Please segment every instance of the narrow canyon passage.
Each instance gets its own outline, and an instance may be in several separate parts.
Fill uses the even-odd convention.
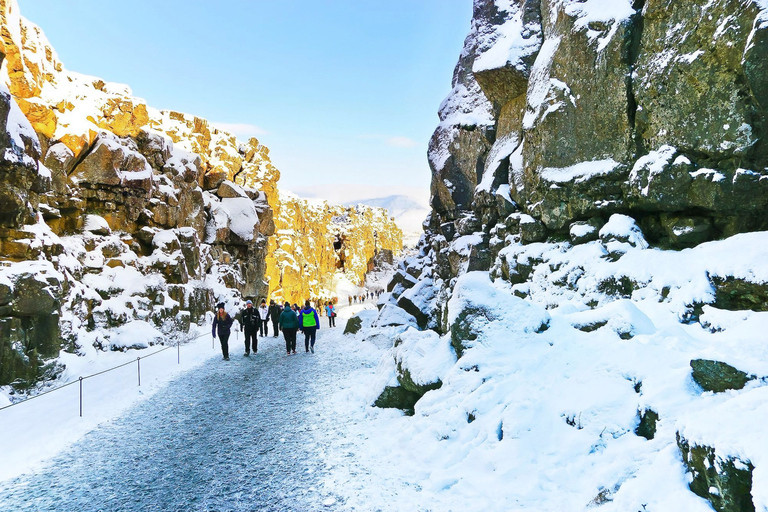
[[[29,511],[77,510],[82,511],[140,510],[145,511],[224,511],[333,510],[342,505],[345,498],[327,494],[318,483],[325,468],[317,453],[323,453],[322,439],[328,439],[331,428],[322,411],[322,399],[349,370],[360,368],[360,361],[331,342],[342,333],[340,328],[319,331],[316,354],[303,353],[303,340],[298,341],[299,355],[285,356],[283,337],[260,339],[258,355],[242,356],[242,337],[230,340],[231,359],[228,363],[217,358],[184,375],[113,422],[97,428],[39,472],[0,484],[0,510]]]

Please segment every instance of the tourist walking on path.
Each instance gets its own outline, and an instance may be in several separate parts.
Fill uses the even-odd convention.
[[[296,354],[296,343],[297,331],[299,327],[299,319],[295,312],[291,308],[290,303],[286,302],[283,310],[279,317],[279,324],[282,330],[286,345],[287,355]]]
[[[259,335],[263,337],[268,336],[268,321],[270,317],[268,308],[266,304],[266,300],[262,299],[261,303],[258,309],[259,319],[260,319],[259,330]]]
[[[252,348],[253,353],[256,354],[258,349],[258,339],[257,334],[260,323],[259,313],[253,308],[253,304],[251,300],[247,300],[245,309],[240,314],[240,319],[241,329],[244,333],[245,352],[243,356],[249,356]]]
[[[224,360],[229,360],[228,340],[230,336],[231,329],[234,319],[224,310],[224,303],[220,303],[216,306],[218,310],[214,319],[212,329],[212,335],[215,340],[218,330],[218,335],[220,340],[223,357]]]
[[[319,318],[316,310],[310,306],[310,301],[306,300],[304,308],[300,311],[300,328],[305,337],[305,351],[314,353],[314,346],[316,339],[316,332],[319,328]]]
[[[270,300],[269,313],[269,317],[272,322],[274,337],[279,337],[279,320],[281,313],[281,308],[274,300]]]
[[[336,314],[335,309],[333,303],[329,301],[330,302],[327,302],[325,307],[328,319],[329,324],[329,328],[334,327],[335,327],[335,320]]]

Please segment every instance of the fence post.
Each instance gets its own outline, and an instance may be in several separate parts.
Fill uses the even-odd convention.
[[[141,356],[137,357],[137,361],[138,379],[138,386],[142,385],[141,384],[140,371],[140,362]]]
[[[80,417],[84,416],[83,415],[83,386],[82,388],[83,376],[79,377],[80,398]]]

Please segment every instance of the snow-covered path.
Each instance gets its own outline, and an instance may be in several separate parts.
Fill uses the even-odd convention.
[[[315,354],[304,354],[302,336],[297,344],[301,354],[285,356],[283,337],[260,339],[258,356],[242,357],[242,340],[231,340],[231,362],[213,358],[197,370],[184,375],[147,400],[128,410],[119,418],[92,431],[65,453],[54,458],[42,471],[0,484],[0,509],[20,511],[77,510],[207,511],[212,510],[333,510],[345,501],[343,497],[329,495],[318,484],[325,470],[316,434],[328,441],[329,418],[323,418],[323,400],[350,371],[376,365],[363,353],[346,350],[332,341],[341,339],[342,322],[334,330],[320,329]]]

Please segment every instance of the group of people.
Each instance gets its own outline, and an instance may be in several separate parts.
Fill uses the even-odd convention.
[[[248,357],[252,351],[255,355],[258,350],[258,336],[268,336],[268,321],[272,321],[274,336],[276,338],[281,330],[285,339],[287,355],[296,355],[296,346],[297,332],[301,331],[305,338],[305,351],[313,354],[316,340],[316,334],[320,327],[318,311],[312,307],[309,300],[305,301],[304,307],[300,310],[298,305],[287,302],[281,307],[271,300],[268,307],[264,298],[258,308],[254,308],[251,300],[246,300],[246,307],[233,318],[225,309],[225,303],[218,303],[212,326],[212,334],[213,338],[219,337],[224,361],[229,359],[229,348],[228,343],[233,323],[237,319],[244,336],[245,351],[244,356]],[[335,327],[336,310],[333,302],[327,300],[324,309],[329,321],[329,327]]]
[[[375,290],[373,291],[368,291],[362,294],[358,295],[352,295],[348,296],[349,305],[352,305],[354,303],[362,303],[366,300],[371,300],[380,297],[384,290]]]

